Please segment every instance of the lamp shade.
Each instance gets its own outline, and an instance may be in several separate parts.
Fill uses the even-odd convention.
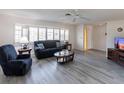
[[[20,39],[20,43],[24,43],[22,44],[28,43],[28,41],[27,37],[23,37]]]

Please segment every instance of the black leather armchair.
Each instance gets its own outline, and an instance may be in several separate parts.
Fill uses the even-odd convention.
[[[0,47],[0,63],[4,73],[6,76],[19,76],[24,75],[30,70],[32,63],[32,59],[29,57],[31,56],[26,54],[22,55],[17,55],[16,51],[15,50],[14,46],[9,44],[10,45],[5,45]]]

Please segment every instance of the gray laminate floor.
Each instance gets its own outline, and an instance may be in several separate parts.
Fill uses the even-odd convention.
[[[117,84],[120,83],[124,83],[124,67],[121,66],[111,61],[106,59],[105,54],[104,52],[90,50],[84,53],[79,51],[75,51],[75,58],[73,62],[71,62],[64,64],[59,64],[56,62],[56,58],[53,58],[55,57],[39,60],[37,60],[34,55],[32,55],[33,61],[33,63],[31,71],[24,76],[20,77],[8,77],[4,76],[1,67],[0,70],[0,83],[5,83],[10,84],[12,83],[17,84],[22,83],[39,84],[81,84],[95,84],[100,83],[105,84],[105,83],[109,84],[113,83]]]

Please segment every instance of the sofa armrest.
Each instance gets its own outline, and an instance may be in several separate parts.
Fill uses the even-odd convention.
[[[17,58],[18,59],[23,59],[30,58],[30,54],[20,54],[22,55],[18,55]]]
[[[62,49],[66,49],[66,45],[64,44],[59,47],[58,48]]]
[[[35,46],[34,49],[35,50],[42,50],[40,48]]]
[[[38,47],[34,47],[34,52],[39,52],[43,50],[44,50],[46,49],[42,49]]]

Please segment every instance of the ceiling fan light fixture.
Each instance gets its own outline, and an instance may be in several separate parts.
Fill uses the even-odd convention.
[[[70,20],[69,19],[73,21],[71,22],[77,23],[75,22],[80,22],[80,20],[84,20],[88,21],[89,19],[81,15],[78,11],[79,10],[73,10],[75,11],[70,11],[65,13],[65,14],[66,19]]]
[[[65,16],[71,16],[71,14],[70,13],[66,13]]]

